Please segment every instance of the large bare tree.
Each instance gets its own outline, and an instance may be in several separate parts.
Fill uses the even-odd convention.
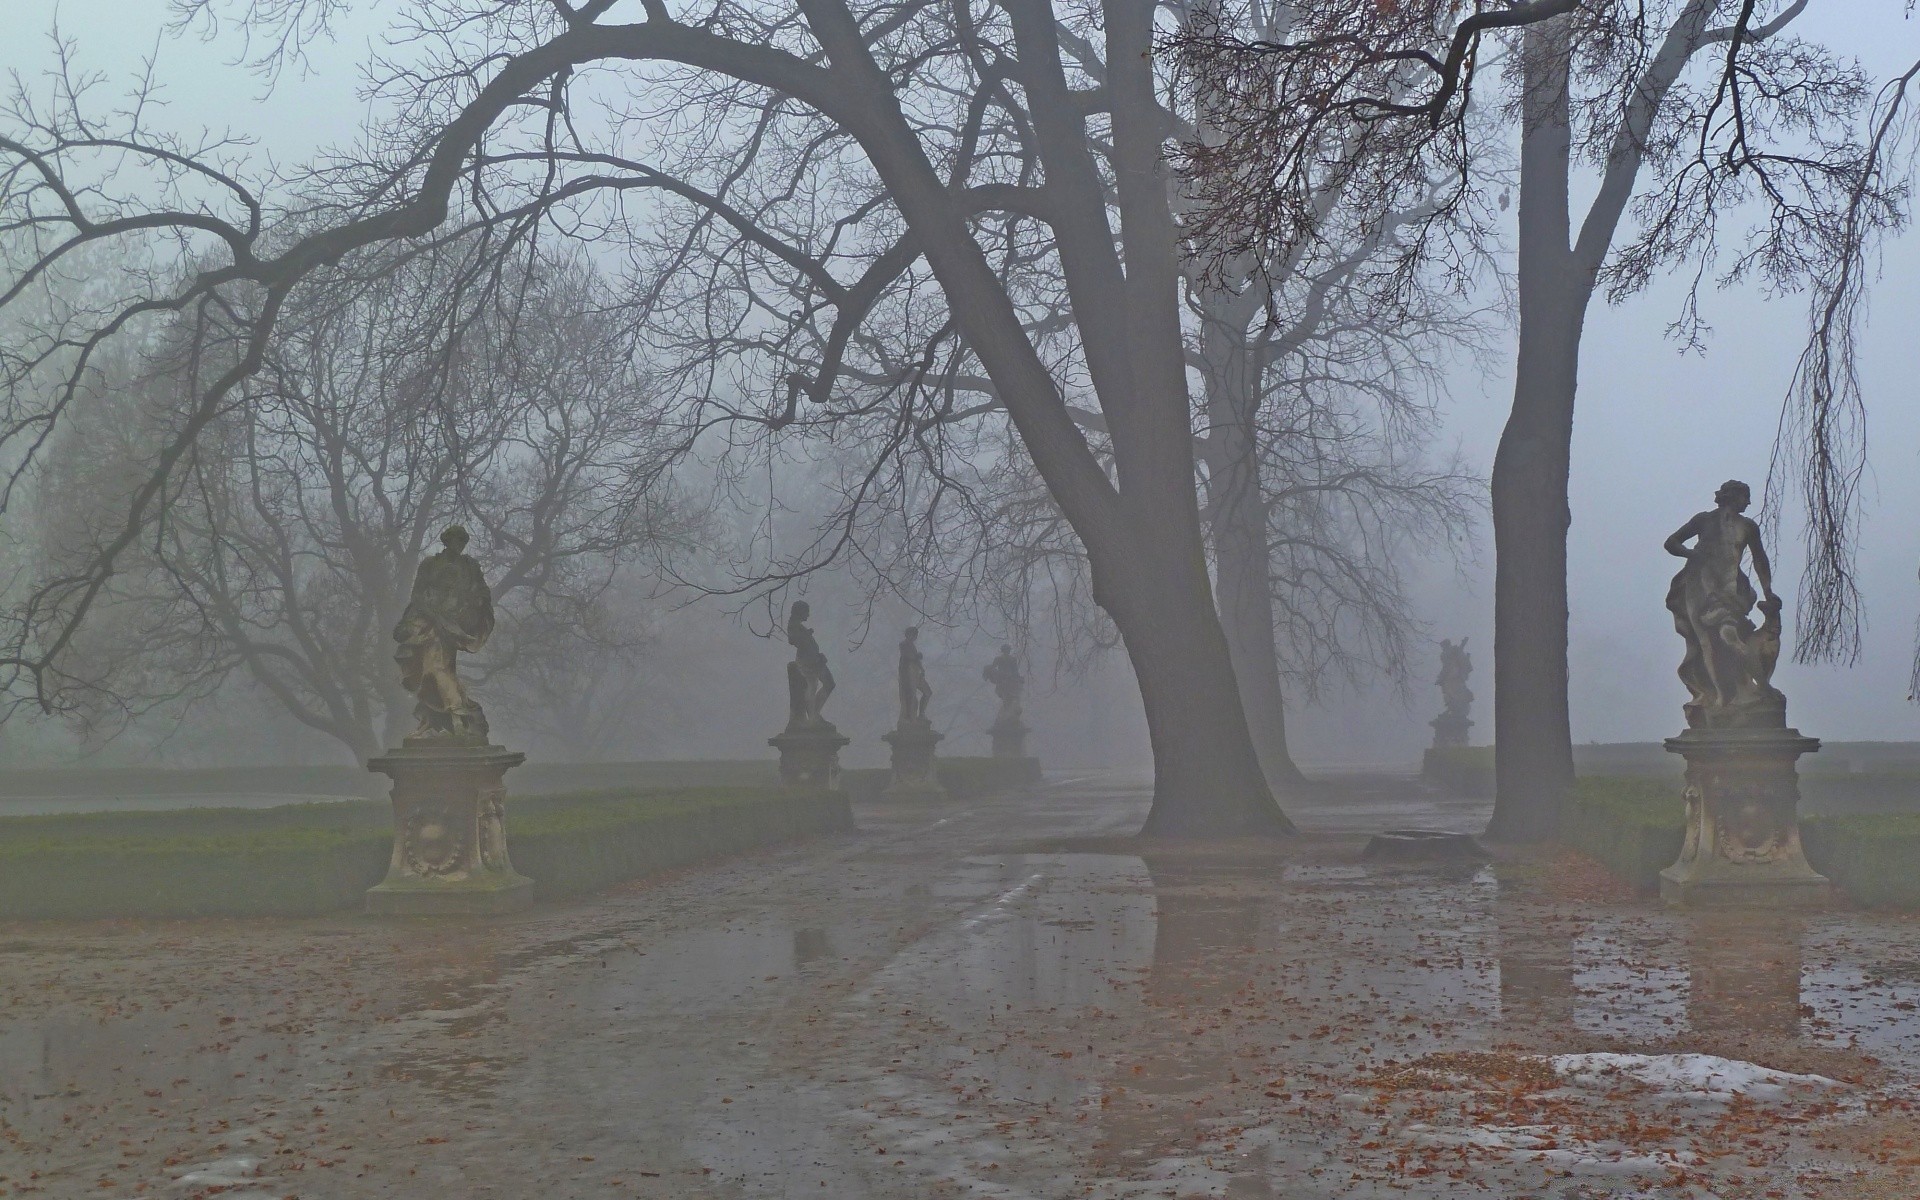
[[[1318,7],[1313,20],[1265,41],[1218,35],[1183,39],[1189,62],[1226,100],[1230,135],[1188,157],[1206,200],[1204,229],[1217,256],[1312,239],[1312,210],[1304,183],[1320,165],[1309,132],[1360,119],[1373,139],[1399,148],[1406,172],[1363,175],[1362,185],[1392,195],[1420,186],[1420,171],[1443,170],[1454,182],[1439,209],[1469,205],[1499,183],[1481,171],[1469,100],[1494,36],[1509,38],[1505,105],[1476,108],[1509,116],[1519,135],[1518,275],[1519,341],[1514,405],[1495,460],[1497,806],[1491,833],[1520,840],[1552,835],[1569,799],[1573,773],[1567,706],[1567,487],[1581,332],[1592,297],[1626,298],[1669,269],[1690,272],[1693,284],[1675,327],[1687,338],[1699,335],[1696,299],[1702,284],[1757,280],[1776,292],[1804,291],[1812,297],[1813,342],[1793,385],[1795,404],[1784,444],[1802,446],[1812,568],[1802,592],[1801,654],[1846,656],[1855,642],[1849,544],[1854,471],[1848,438],[1859,397],[1849,349],[1866,258],[1877,236],[1903,222],[1904,191],[1885,152],[1910,72],[1869,121],[1873,91],[1861,69],[1835,51],[1792,36],[1809,0],[1672,0],[1662,5],[1593,0],[1540,0],[1467,12],[1437,0],[1378,6],[1349,1]],[[1597,177],[1593,200],[1577,217],[1571,200],[1580,170]]]
[[[400,249],[380,246],[308,275],[291,292],[255,373],[243,381],[173,469],[163,517],[117,559],[117,572],[72,650],[96,684],[80,704],[204,695],[236,671],[291,717],[364,759],[410,730],[410,698],[400,689],[390,633],[407,601],[414,567],[449,522],[465,522],[494,589],[502,624],[481,668],[537,680],[554,668],[579,666],[583,644],[612,662],[630,653],[639,632],[607,618],[610,606],[632,612],[625,598],[611,595],[624,570],[685,540],[692,524],[660,477],[677,441],[605,287],[584,263],[546,254],[499,261],[477,237]],[[86,560],[121,521],[126,486],[195,405],[198,361],[222,359],[244,327],[182,328],[184,319],[159,326],[150,353],[99,373],[90,399],[56,435],[38,496],[52,562]]]
[[[1108,71],[1096,81],[1073,66],[1052,11],[1032,0],[991,8],[926,4],[864,8],[837,0],[802,0],[796,5],[722,3],[683,14],[650,0],[640,21],[615,21],[609,0],[580,4],[439,6],[418,16],[437,27],[436,59],[395,72],[389,86],[406,100],[378,150],[325,173],[337,201],[291,235],[238,165],[134,130],[106,140],[78,113],[17,105],[0,140],[0,217],[21,245],[0,304],[34,289],[73,249],[139,228],[177,235],[201,256],[195,270],[130,280],[125,294],[12,349],[9,430],[17,446],[57,423],[73,391],[40,387],[49,368],[72,380],[80,362],[138,311],[243,312],[246,336],[196,391],[195,404],[91,565],[45,582],[19,607],[11,664],[41,690],[115,566],[166,506],[177,466],[260,367],[291,292],[310,272],[377,243],[425,237],[452,221],[482,221],[506,239],[617,218],[622,194],[685,195],[700,183],[648,171],[643,157],[663,136],[710,144],[719,182],[760,156],[829,155],[861,200],[809,248],[830,267],[814,279],[838,328],[856,329],[883,289],[910,268],[942,296],[955,328],[987,372],[1032,464],[1088,554],[1094,598],[1118,628],[1141,686],[1157,770],[1150,831],[1170,834],[1275,832],[1288,828],[1260,772],[1214,603],[1196,493],[1179,290],[1178,238],[1168,185],[1151,0],[1111,0],[1086,22],[1104,42]],[[982,239],[992,214],[1016,214],[1044,236],[1070,293],[1087,392],[1104,415],[1111,460],[1097,457]],[[806,140],[774,142],[715,90],[693,109],[681,97],[704,86],[753,89],[813,128]],[[799,391],[810,404],[834,402],[838,364],[830,360]],[[694,199],[702,221],[727,220],[711,186]],[[117,171],[96,174],[104,152]]]

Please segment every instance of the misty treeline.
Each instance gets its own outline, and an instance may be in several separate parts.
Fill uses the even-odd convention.
[[[224,140],[181,141],[148,105],[110,102],[74,77],[16,91],[0,129],[5,415],[12,527],[6,657],[11,696],[79,714],[190,697],[240,674],[304,722],[362,753],[396,728],[385,635],[412,564],[446,519],[468,522],[511,618],[488,683],[562,712],[647,671],[633,632],[677,597],[767,608],[828,572],[853,594],[1078,653],[1117,644],[1138,680],[1156,767],[1153,833],[1276,832],[1288,826],[1273,797],[1299,781],[1284,744],[1284,710],[1332,680],[1405,673],[1418,627],[1401,583],[1414,560],[1462,547],[1480,487],[1431,437],[1438,382],[1456,355],[1488,348],[1499,211],[1518,190],[1520,387],[1494,476],[1502,801],[1509,832],[1537,833],[1559,804],[1565,729],[1566,458],[1580,317],[1597,286],[1623,298],[1669,265],[1707,263],[1720,222],[1759,220],[1728,248],[1727,278],[1824,287],[1905,212],[1881,151],[1898,131],[1859,71],[1786,30],[1805,5],[1528,3],[1465,15],[1440,0],[1256,5],[961,3],[447,3],[413,9],[406,40],[368,68],[380,116],[358,142],[294,172]],[[239,22],[270,77],[351,6],[339,0],[179,1],[186,30]],[[1601,199],[1570,244],[1566,201],[1576,166],[1601,173]],[[1857,396],[1822,392],[1817,364],[1804,391],[1815,440]]]

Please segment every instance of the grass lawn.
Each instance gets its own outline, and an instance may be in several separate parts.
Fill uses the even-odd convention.
[[[391,809],[385,801],[348,800],[257,809],[211,808],[25,816],[0,819],[0,918],[79,918],[133,916],[294,916],[356,910],[365,891],[385,874],[391,846]],[[815,833],[853,827],[842,793],[800,793],[767,786],[614,788],[508,800],[509,849],[517,870],[535,880],[537,896],[549,898],[581,894],[648,873]]]

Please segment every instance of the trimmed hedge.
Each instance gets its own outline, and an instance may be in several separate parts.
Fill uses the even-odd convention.
[[[1664,779],[1635,777],[1577,778],[1574,799],[1560,840],[1594,858],[1632,885],[1647,890],[1658,890],[1658,872],[1677,861],[1684,841],[1684,808],[1679,789]]]
[[[262,809],[201,809],[0,818],[0,918],[51,918],[233,916],[299,916],[358,910],[366,890],[385,875],[392,843],[390,807],[384,802],[349,801]],[[645,792],[608,791],[509,800],[509,847],[516,869],[533,878],[541,898],[577,895],[650,873],[809,834],[852,828],[846,797],[839,793],[795,793],[763,788],[689,788]]]
[[[1493,794],[1495,779],[1494,747],[1489,746],[1430,747],[1423,756],[1422,777],[1456,794],[1467,796],[1483,796]]]
[[[1684,840],[1684,810],[1678,788],[1666,780],[1632,777],[1578,779],[1574,805],[1561,841],[1596,859],[1630,884],[1648,891],[1657,890],[1659,872],[1677,859]],[[1854,813],[1806,816],[1801,821],[1802,841],[1809,863],[1858,904],[1876,908],[1920,909],[1920,813]]]
[[[1920,813],[1821,816],[1803,819],[1801,827],[1803,844],[1810,864],[1836,882],[1852,900],[1866,907],[1897,909],[1920,909],[1920,873],[1915,869],[1920,860]]]
[[[358,765],[185,768],[133,767],[97,768],[11,768],[0,772],[0,799],[28,796],[120,797],[174,795],[336,795],[349,798],[384,794],[387,782]],[[702,787],[769,787],[778,785],[777,763],[771,759],[745,760],[667,760],[597,763],[533,761],[514,771],[513,781],[531,796],[590,790]]]

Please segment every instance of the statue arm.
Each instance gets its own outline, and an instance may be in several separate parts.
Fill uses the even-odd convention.
[[[1664,543],[1665,551],[1671,555],[1685,559],[1691,559],[1693,552],[1684,544],[1687,540],[1698,535],[1699,518],[1697,514],[1671,535]]]

